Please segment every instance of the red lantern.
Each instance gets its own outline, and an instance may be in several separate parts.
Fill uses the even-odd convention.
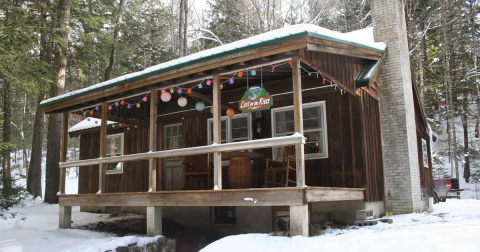
[[[120,103],[122,106],[125,105],[125,101],[123,100],[121,100]]]
[[[75,117],[75,115],[70,116],[72,117],[73,120]]]
[[[134,125],[135,128],[138,128],[138,125]]]
[[[226,115],[229,117],[233,117],[235,115],[235,111],[233,109],[229,109],[226,111]]]
[[[292,61],[289,61],[289,65],[292,65]]]
[[[95,113],[92,111],[89,112],[91,116],[92,115]]]
[[[189,88],[187,91],[188,94],[191,94],[192,92],[191,88],[190,90]]]

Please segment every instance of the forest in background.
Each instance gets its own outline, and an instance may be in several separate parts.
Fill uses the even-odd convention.
[[[0,2],[0,84],[1,140],[0,209],[13,204],[18,194],[25,190],[35,196],[42,196],[42,183],[46,182],[44,202],[56,204],[59,178],[61,115],[44,115],[38,103],[42,100],[85,87],[186,55],[293,24],[310,23],[341,32],[348,32],[371,26],[370,0],[113,0],[38,0],[34,1],[4,0]],[[438,150],[434,158],[434,176],[438,178],[447,177],[461,177],[471,183],[480,179],[479,146],[480,93],[478,63],[478,42],[479,32],[478,1],[438,0],[404,0],[412,67],[430,126],[440,136]],[[27,188],[18,187],[11,179],[20,176],[27,177]],[[42,181],[42,156],[46,152],[46,181]],[[78,147],[78,139],[71,139],[69,146]],[[71,127],[76,121],[70,120]]]

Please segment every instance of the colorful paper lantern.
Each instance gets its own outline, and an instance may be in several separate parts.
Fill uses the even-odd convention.
[[[130,127],[127,127],[127,130],[130,130]]]
[[[311,74],[312,73],[308,72],[308,75],[311,76]]]
[[[137,108],[140,108],[141,106],[140,102],[139,104],[138,102],[136,105]]]
[[[134,128],[138,128],[138,125],[134,125]]]
[[[207,85],[211,85],[212,81],[211,83],[211,80],[207,80],[206,83]]]
[[[83,112],[83,115],[86,116],[87,114],[87,112]]]
[[[228,117],[233,117],[235,115],[235,111],[234,110],[230,108],[231,109],[227,109],[226,114]]]
[[[181,107],[185,107],[187,104],[187,99],[184,97],[180,97],[177,101],[178,105]]]
[[[229,84],[234,84],[234,79],[232,78],[229,79]]]
[[[161,90],[161,94],[165,93],[166,91],[167,90],[163,89]]]
[[[223,84],[221,84],[220,87],[220,89],[223,89]]]
[[[203,111],[205,108],[205,104],[202,102],[197,102],[196,105],[196,109],[199,111]]]
[[[179,88],[177,91],[180,95],[182,93],[182,89]]]
[[[96,105],[95,110],[98,111],[99,109],[98,105],[97,107]]]
[[[123,100],[121,100],[120,103],[122,106],[125,105],[125,101]]]
[[[174,89],[172,87],[170,90],[170,93],[174,93]]]
[[[171,99],[171,94],[167,92],[165,92],[161,94],[161,100],[164,102],[169,102]]]
[[[277,66],[272,66],[272,73],[273,71],[276,67]]]
[[[241,78],[243,76],[243,72],[238,72],[237,76]]]
[[[119,107],[118,106],[120,105],[119,102],[115,102],[115,106]]]
[[[292,61],[289,61],[289,65],[292,65]]]
[[[128,104],[127,107],[127,109],[131,109],[131,104]]]
[[[115,125],[112,125],[112,128],[115,128]]]
[[[78,121],[81,122],[83,120],[80,118],[78,118]]]
[[[191,89],[187,89],[187,93],[190,94],[192,93],[192,90]]]
[[[72,115],[71,118],[74,119],[75,117],[75,115]]]
[[[92,111],[90,111],[89,114],[92,115],[95,113]]]
[[[214,113],[213,106],[210,108],[210,112],[213,114]]]
[[[204,86],[200,83],[198,86],[199,89],[202,89],[203,87]]]
[[[144,96],[142,100],[145,102],[148,100],[147,96]]]
[[[108,110],[112,110],[113,109],[112,106],[109,105],[108,108]]]
[[[124,126],[120,123],[119,126],[120,127]]]
[[[255,70],[251,70],[251,75],[254,76],[256,75],[256,71]]]

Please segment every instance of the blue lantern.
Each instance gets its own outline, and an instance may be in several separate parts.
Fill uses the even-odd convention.
[[[202,102],[197,102],[196,105],[196,109],[199,111],[203,111],[205,108],[205,104]]]
[[[256,71],[254,70],[252,70],[251,73],[252,76],[255,76],[256,75]]]
[[[199,89],[202,89],[203,87],[202,83],[201,85],[200,83],[198,86]]]

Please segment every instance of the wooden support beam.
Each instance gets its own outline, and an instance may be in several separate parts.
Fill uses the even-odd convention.
[[[191,91],[193,92],[189,95],[195,98],[203,101],[208,102],[213,104],[213,98],[209,97],[210,96],[205,95],[195,92]],[[233,107],[226,102],[220,101],[221,108],[225,109],[229,109]]]
[[[107,122],[108,106],[108,102],[103,102],[101,108],[101,118],[100,139],[100,152],[99,157],[102,158],[106,157],[107,134]],[[99,193],[104,193],[105,191],[105,182],[106,168],[107,164],[106,163],[102,163],[100,164],[99,165]]]
[[[157,112],[158,94],[158,90],[152,90],[150,94],[150,112],[149,135],[149,151],[152,152],[157,151]],[[153,158],[149,158],[149,191],[155,191],[157,190],[156,186],[157,182],[156,174],[157,174],[156,166],[157,159]]]
[[[294,114],[294,119],[295,131],[303,136],[304,135],[303,128],[302,90],[301,79],[300,59],[297,55],[292,58],[292,70],[293,92]],[[308,217],[308,206],[305,201],[301,206],[290,206],[290,232],[292,236],[297,235],[308,237],[309,222]],[[305,165],[304,144],[300,143],[295,145],[296,165],[296,182],[297,188],[303,188],[305,185]]]
[[[365,189],[357,188],[306,187],[301,188],[293,187],[285,187],[281,188],[260,188],[238,189],[212,190],[169,191],[125,193],[83,194],[59,195],[59,202],[60,206],[145,206],[150,207],[157,206],[292,206],[303,206],[311,202],[329,202],[351,200],[362,201],[364,198],[364,193]]]
[[[303,137],[303,119],[302,96],[302,92],[300,66],[300,58],[296,56],[292,58],[292,70],[293,92],[294,116],[295,132],[300,133]],[[304,149],[304,144],[295,144],[296,164],[296,173],[297,187],[301,187],[305,186],[305,172]]]
[[[62,130],[62,134],[61,139],[62,139],[61,146],[61,153],[60,162],[65,162],[67,161],[68,141],[68,127],[69,113],[67,112],[63,112]],[[66,168],[62,168],[60,169],[59,182],[59,194],[65,194],[66,171]]]
[[[220,79],[220,75],[215,75],[213,79],[213,134],[213,138],[215,144],[221,144],[221,102]],[[218,190],[222,190],[222,171],[221,152],[216,152],[213,154],[214,172],[214,185]]]
[[[162,235],[162,207],[157,207],[153,206],[155,207],[147,207],[147,214],[146,218],[147,230],[147,236],[151,237],[159,235]]]
[[[59,228],[71,228],[71,213],[72,207],[70,206],[59,206]]]

